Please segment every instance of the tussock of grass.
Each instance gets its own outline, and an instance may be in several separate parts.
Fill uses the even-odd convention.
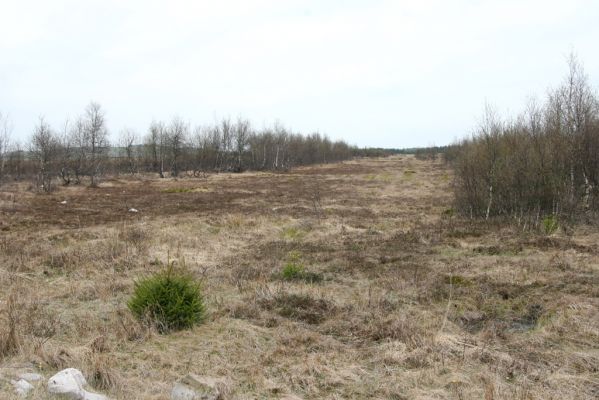
[[[188,193],[193,191],[195,189],[191,188],[179,187],[174,187],[172,188],[167,188],[162,190],[162,193]]]
[[[323,280],[322,274],[310,271],[307,271],[301,261],[302,255],[300,251],[294,250],[289,252],[287,256],[288,262],[284,266],[281,272],[281,279],[289,281],[303,281],[309,283],[317,283]]]
[[[288,227],[283,230],[283,238],[289,240],[298,240],[302,239],[305,235],[305,232],[300,229],[296,227]]]
[[[299,280],[310,283],[315,283],[322,282],[323,278],[322,274],[305,270],[304,266],[301,264],[290,262],[283,267],[282,273],[282,279],[289,281],[299,281]]]
[[[22,334],[19,328],[18,311],[16,301],[16,293],[10,293],[5,302],[5,306],[3,310],[4,318],[0,327],[0,359],[9,356],[16,354],[20,351],[22,343]]]
[[[554,215],[550,215],[546,217],[545,217],[542,222],[543,228],[546,235],[550,235],[554,233],[558,230],[559,226],[558,220],[556,216]]]
[[[258,300],[258,304],[265,309],[274,311],[279,315],[286,318],[311,324],[319,324],[332,315],[335,311],[335,307],[332,302],[323,298],[317,298],[308,293],[292,293],[284,291],[280,291],[271,296],[262,297]]]

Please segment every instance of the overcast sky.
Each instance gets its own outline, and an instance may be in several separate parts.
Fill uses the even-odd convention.
[[[549,87],[558,85],[567,70],[566,55],[574,49],[595,87],[599,87],[599,1],[569,0],[436,1],[320,0],[151,1],[1,0],[0,5],[0,112],[10,115],[16,138],[27,139],[40,115],[57,128],[68,117],[75,118],[92,99],[105,107],[110,132],[114,139],[125,126],[144,134],[152,119],[170,120],[176,114],[193,124],[208,124],[221,117],[243,115],[258,128],[278,120],[293,130],[305,133],[316,131],[362,146],[403,147],[449,144],[454,138],[469,134],[482,113],[486,100],[504,114],[518,112],[531,95],[543,97]]]

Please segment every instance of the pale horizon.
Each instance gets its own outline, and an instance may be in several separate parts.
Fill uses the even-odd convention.
[[[599,56],[595,50],[599,32],[599,4],[589,1],[455,1],[396,2],[388,1],[276,2],[271,0],[218,2],[162,1],[104,1],[80,2],[66,0],[54,2],[26,1],[4,4],[0,18],[0,85],[0,112],[9,116],[14,128],[12,138],[26,143],[41,115],[57,130],[67,118],[74,120],[91,100],[103,106],[113,143],[124,128],[145,134],[152,119],[168,121],[178,115],[193,126],[211,124],[218,118],[244,116],[258,129],[279,121],[294,132],[308,133],[319,132],[361,147],[403,148],[447,144],[473,131],[487,101],[505,116],[520,112],[529,97],[544,98],[547,90],[560,84],[567,71],[566,56],[573,51],[583,65],[593,88],[599,87]]]

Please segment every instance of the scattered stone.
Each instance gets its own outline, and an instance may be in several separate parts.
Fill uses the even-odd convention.
[[[205,376],[200,376],[192,374],[188,374],[176,383],[171,392],[171,400],[222,400],[227,390],[227,386],[224,380]]]
[[[33,373],[27,372],[28,373],[23,373],[18,376],[19,379],[25,380],[29,382],[34,382],[39,381],[43,379],[43,376],[37,373]]]
[[[30,384],[27,380],[23,379],[19,379],[18,381],[12,380],[11,379],[11,384],[13,385],[18,396],[22,397],[26,397],[33,388],[34,390],[34,386]]]
[[[48,380],[48,392],[52,394],[57,394],[65,396],[73,400],[109,400],[106,396],[99,394],[89,392],[84,389],[87,383],[81,371],[73,368],[68,368],[57,373]]]
[[[192,389],[183,383],[177,382],[173,388],[171,394],[171,400],[193,400],[198,398],[196,392]]]
[[[127,211],[133,213],[137,213],[140,211],[134,208],[131,208]]]
[[[59,203],[63,205],[67,204],[67,201],[66,200],[62,201]]]

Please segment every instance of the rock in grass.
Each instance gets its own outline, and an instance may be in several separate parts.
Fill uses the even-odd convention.
[[[210,377],[188,374],[176,383],[171,392],[171,400],[219,400],[224,398],[227,386],[223,380]]]
[[[23,373],[18,376],[19,379],[25,380],[29,382],[35,382],[39,381],[43,379],[43,376],[37,373],[25,372],[27,373]]]
[[[84,387],[87,383],[81,371],[73,368],[68,368],[57,373],[48,380],[48,393],[61,395],[73,400],[108,400],[107,396],[86,391]]]
[[[16,381],[11,379],[11,383],[15,389],[16,394],[21,397],[26,397],[33,388],[34,390],[34,386],[24,379],[20,379]]]
[[[193,400],[198,398],[196,393],[193,389],[186,385],[178,381],[173,388],[171,392],[171,400]]]

